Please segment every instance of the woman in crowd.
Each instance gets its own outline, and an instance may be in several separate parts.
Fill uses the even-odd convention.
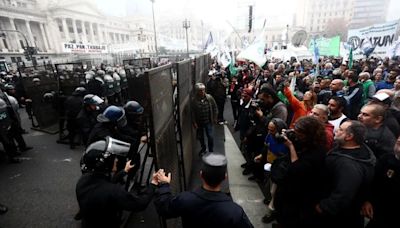
[[[319,120],[310,116],[299,118],[294,127],[294,135],[290,137],[284,136],[285,140],[285,144],[289,149],[289,155],[285,178],[278,183],[274,203],[278,222],[283,228],[292,227],[318,227],[314,206],[321,197],[321,188],[320,184],[322,178],[321,174],[323,169],[326,150],[326,141],[325,128]]]

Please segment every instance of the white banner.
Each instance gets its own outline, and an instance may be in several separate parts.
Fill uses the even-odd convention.
[[[371,55],[374,56],[385,57],[388,49],[395,41],[395,35],[397,28],[398,24],[398,20],[393,21],[381,24],[378,24],[371,26],[358,29],[348,30],[348,42],[353,48],[353,58],[358,59],[365,58],[362,49],[363,44],[368,39],[375,48]]]
[[[108,53],[107,46],[105,45],[84,44],[68,43],[62,43],[62,48],[64,53],[77,53],[75,54],[82,53],[92,53],[96,54],[101,53]]]

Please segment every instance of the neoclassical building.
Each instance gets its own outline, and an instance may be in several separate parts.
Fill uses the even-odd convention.
[[[27,41],[29,46],[37,47],[38,52],[38,56],[55,58],[70,55],[71,53],[92,55],[108,53],[139,52],[144,52],[148,53],[155,52],[153,32],[150,26],[146,26],[149,22],[138,23],[132,19],[106,16],[98,10],[96,4],[91,0],[71,0],[67,1],[45,0],[0,0],[0,56],[11,62],[20,62],[24,60],[23,51]],[[20,32],[12,32],[8,30],[18,31]]]

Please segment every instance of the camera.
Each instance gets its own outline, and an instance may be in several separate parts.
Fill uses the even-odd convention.
[[[280,132],[282,133],[277,133],[275,134],[275,138],[278,143],[284,143],[285,141],[284,135],[286,135],[286,136],[290,141],[295,142],[297,138],[296,137],[295,131],[293,129],[289,129],[284,132],[286,133]]]
[[[252,99],[251,102],[251,107],[258,108],[261,106],[262,101],[259,99]]]

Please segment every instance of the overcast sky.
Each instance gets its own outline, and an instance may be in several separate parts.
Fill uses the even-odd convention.
[[[280,26],[292,23],[296,7],[296,0],[155,0],[154,6],[156,17],[167,15],[175,16],[180,15],[188,18],[195,17],[209,23],[220,24],[226,27],[226,20],[230,21],[231,24],[238,25],[238,21],[246,22],[248,13],[248,5],[254,5],[255,28],[259,28],[262,26],[264,19],[267,19],[267,23]],[[151,0],[95,0],[102,11],[115,16],[125,16],[127,12],[125,7],[127,3],[134,5],[137,11],[144,12],[145,15],[151,13]],[[400,0],[391,0],[387,20],[394,20],[399,18],[400,4]]]

